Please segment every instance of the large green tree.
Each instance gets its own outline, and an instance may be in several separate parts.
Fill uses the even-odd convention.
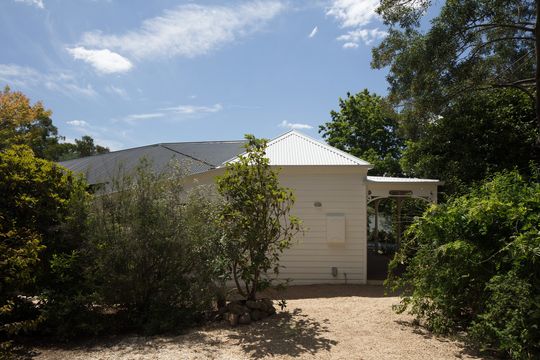
[[[239,293],[249,300],[255,300],[257,292],[262,291],[270,285],[270,275],[279,273],[279,257],[284,250],[290,247],[293,237],[300,229],[300,220],[289,213],[295,200],[291,190],[280,185],[278,171],[270,166],[269,160],[265,155],[267,141],[247,135],[246,152],[236,160],[227,164],[224,174],[217,179],[218,190],[225,199],[221,215],[221,220],[223,231],[223,258],[228,267]]]
[[[347,98],[339,98],[339,111],[332,110],[330,114],[331,120],[318,128],[323,137],[330,145],[363,159],[373,164],[374,168],[371,173],[377,175],[397,175],[401,173],[399,162],[403,145],[403,140],[398,133],[398,115],[384,98],[371,93],[366,89],[359,93],[354,95],[347,93]]]
[[[21,92],[13,91],[7,86],[0,93],[0,150],[5,149],[13,145],[28,145],[37,157],[55,161],[87,156],[108,152],[109,148],[94,144],[93,138],[87,135],[83,136],[80,140],[75,138],[75,144],[64,142],[64,136],[59,135],[58,130],[51,119],[52,111],[45,108],[42,102],[31,103],[29,98]]]
[[[423,135],[414,141],[408,141],[402,159],[402,164],[405,172],[410,175],[442,179],[446,182],[444,191],[450,194],[466,192],[471,183],[482,180],[490,173],[516,167],[525,173],[529,170],[529,163],[538,132],[535,123],[534,102],[522,92],[515,89],[493,89],[478,93],[474,96],[464,97],[453,101],[451,105],[442,111],[440,116],[424,126]]]
[[[456,97],[469,96],[472,92],[495,87],[510,87],[518,89],[534,99],[537,116],[537,127],[540,127],[538,87],[540,83],[540,73],[538,67],[539,49],[537,2],[530,0],[451,0],[444,2],[440,14],[431,20],[431,26],[425,31],[421,30],[420,25],[427,10],[433,2],[429,0],[382,0],[378,10],[389,29],[389,35],[373,52],[373,67],[378,68],[389,67],[390,98],[396,103],[413,111],[413,120],[427,122],[438,115],[443,108]]]

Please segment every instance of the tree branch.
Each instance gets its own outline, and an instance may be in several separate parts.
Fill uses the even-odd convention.
[[[525,26],[514,24],[507,24],[491,23],[487,23],[485,24],[479,24],[470,26],[465,28],[465,30],[471,30],[480,28],[480,31],[483,31],[488,30],[492,28],[510,28],[523,31],[530,32],[534,34],[536,29]]]

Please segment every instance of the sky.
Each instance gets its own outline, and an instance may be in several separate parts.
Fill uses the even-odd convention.
[[[33,101],[41,100],[53,113],[53,122],[68,142],[87,134],[99,144],[115,150],[162,142],[222,140],[237,140],[250,133],[258,137],[273,138],[293,128],[319,139],[318,126],[330,120],[329,111],[338,109],[338,99],[366,88],[383,96],[387,92],[386,71],[370,69],[371,51],[386,35],[386,29],[375,11],[378,0],[252,0],[248,1],[98,0],[0,0],[0,87],[7,85],[26,94]]]

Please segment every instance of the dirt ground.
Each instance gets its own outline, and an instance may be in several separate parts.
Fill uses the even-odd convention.
[[[398,297],[385,297],[381,286],[330,286],[291,286],[283,297],[287,299],[287,309],[270,318],[249,325],[232,328],[224,323],[210,325],[194,329],[184,335],[152,337],[147,338],[132,336],[110,339],[100,339],[68,347],[39,347],[32,350],[35,359],[244,359],[261,359],[266,358],[287,359],[477,359],[460,342],[434,336],[422,328],[414,325],[410,316],[394,314],[390,306],[398,302]]]

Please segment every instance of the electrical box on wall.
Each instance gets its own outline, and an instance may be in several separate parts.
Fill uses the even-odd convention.
[[[333,213],[331,214],[326,214],[326,225],[327,239],[327,243],[332,244],[341,244],[345,243],[346,239],[346,219],[344,213]]]

